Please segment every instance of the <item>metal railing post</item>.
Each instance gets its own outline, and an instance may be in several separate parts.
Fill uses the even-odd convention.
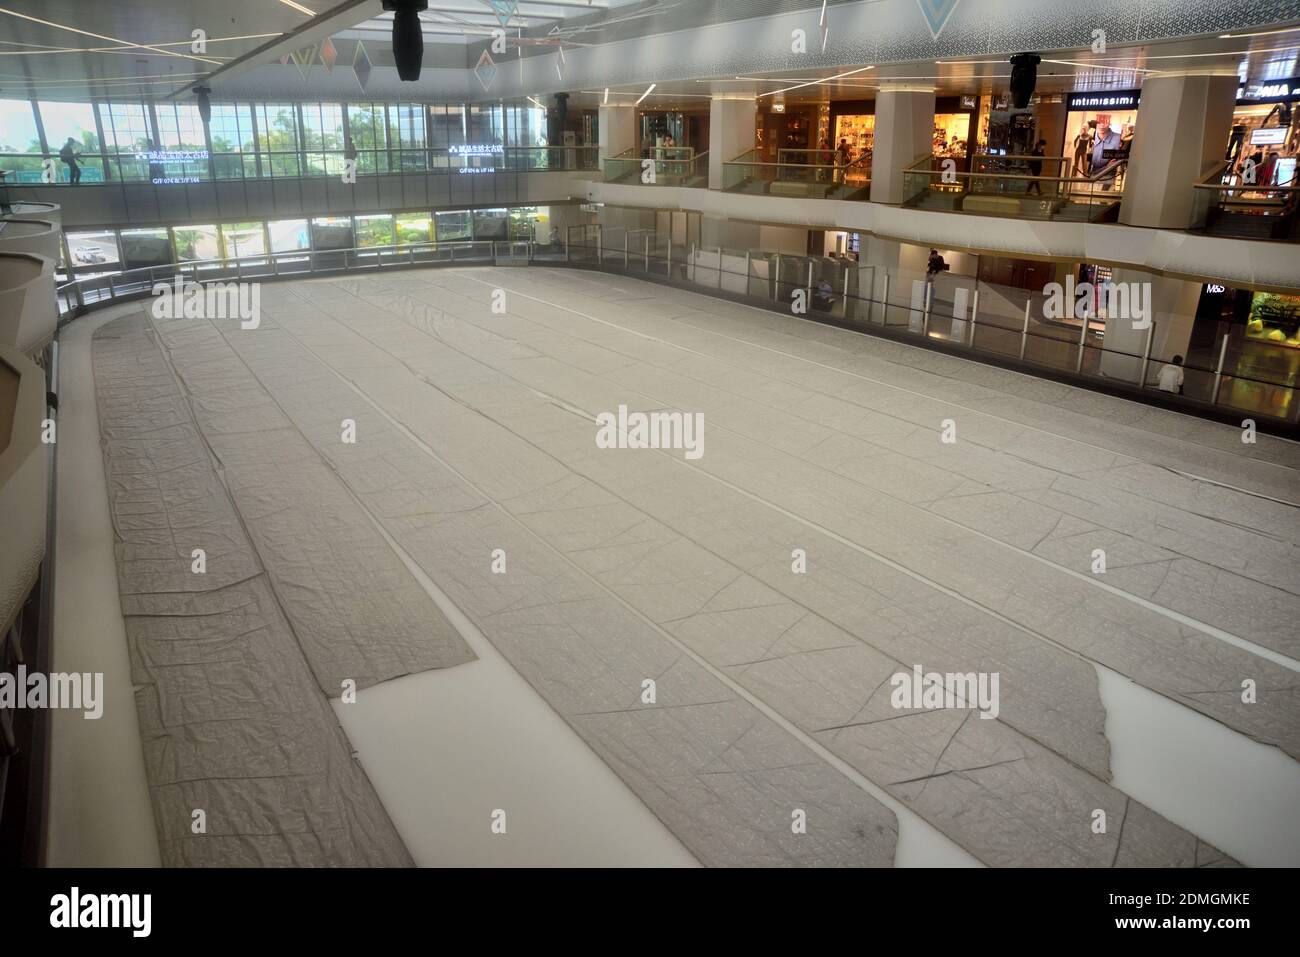
[[[629,232],[625,227],[624,234],[624,253],[623,262],[625,270],[628,268],[629,262]]]
[[[1229,335],[1225,333],[1221,345],[1220,352],[1216,368],[1213,388],[1211,400],[1211,405],[1217,404],[1226,357]]]
[[[671,236],[669,236],[667,242],[666,276],[670,278],[671,276],[672,260],[672,245]]]
[[[922,328],[922,336],[928,338],[928,330],[931,312],[933,296],[933,281],[927,280],[925,293]]]
[[[845,265],[844,270],[842,287],[842,307],[845,319],[848,315],[847,303],[848,303],[849,269]]]
[[[806,294],[808,302],[811,303],[812,296],[813,262],[810,260],[808,264]]]
[[[645,253],[644,260],[646,273],[648,274],[650,270],[649,263],[650,238],[648,232],[645,236],[645,245],[644,243]]]
[[[884,278],[883,292],[882,297],[882,325],[888,326],[888,312],[889,304],[888,300],[890,287],[890,274],[886,271]]]
[[[721,290],[723,283],[723,272],[722,268],[723,264],[723,247],[719,246],[718,249],[718,279],[717,288]]]
[[[603,265],[603,226],[599,225],[596,226],[597,236],[597,240],[598,264]]]
[[[779,253],[775,254],[774,269],[774,293],[773,298],[775,302],[780,299],[780,276],[781,258]]]
[[[1139,383],[1140,387],[1146,387],[1148,367],[1155,326],[1153,321],[1148,327],[1144,346]]]
[[[1089,327],[1090,316],[1086,315],[1082,321],[1080,339],[1078,345],[1078,353],[1075,371],[1081,373],[1086,346],[1086,339]]]
[[[971,312],[971,316],[969,326],[969,333],[965,344],[969,347],[973,347],[976,320],[977,322],[979,303],[979,291],[978,286],[973,290]]]
[[[692,283],[696,282],[696,269],[697,269],[695,244],[692,242],[690,246],[689,259],[689,276]]]
[[[1025,357],[1030,319],[1031,300],[1027,299],[1025,307],[1024,318],[1019,353],[1019,357],[1022,361]]]
[[[747,249],[745,257],[745,285],[744,294],[748,297],[750,284],[751,266],[751,251]]]

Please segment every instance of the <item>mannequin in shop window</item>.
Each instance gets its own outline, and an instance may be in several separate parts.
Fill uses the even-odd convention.
[[[1104,156],[1107,150],[1119,150],[1122,140],[1121,133],[1111,127],[1111,118],[1109,114],[1098,114],[1096,122],[1096,136],[1092,149],[1090,171],[1094,178],[1100,178],[1102,189],[1107,190],[1113,188],[1115,176],[1113,169],[1115,161]]]
[[[1081,127],[1073,145],[1073,160],[1071,170],[1072,177],[1084,177],[1089,174],[1088,163],[1088,155],[1091,150],[1093,131],[1096,126],[1095,121],[1090,121]]]

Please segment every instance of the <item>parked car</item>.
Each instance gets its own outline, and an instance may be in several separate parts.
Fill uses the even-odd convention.
[[[95,246],[84,245],[76,247],[71,251],[74,259],[79,264],[97,264],[106,262],[107,257],[102,250]]]

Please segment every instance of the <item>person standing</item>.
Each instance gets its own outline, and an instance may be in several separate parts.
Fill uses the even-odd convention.
[[[68,137],[59,154],[59,158],[68,166],[70,183],[75,184],[80,183],[81,173],[80,167],[77,161],[76,142],[73,137]]]
[[[1028,164],[1029,171],[1032,178],[1041,176],[1043,165],[1043,159],[1031,159]],[[1041,196],[1041,183],[1036,178],[1030,180],[1026,188],[1026,196],[1031,193]],[[1034,157],[1045,157],[1046,139],[1039,139],[1030,155]]]

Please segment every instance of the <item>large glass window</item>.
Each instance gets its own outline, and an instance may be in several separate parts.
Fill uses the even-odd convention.
[[[246,259],[253,256],[266,256],[266,235],[261,222],[222,224],[221,230],[222,256],[228,259]]]
[[[7,179],[11,182],[40,182],[43,156],[31,102],[27,100],[16,100],[0,99],[0,157],[0,166],[11,171]]]
[[[66,234],[67,245],[74,269],[85,267],[100,269],[121,262],[115,231],[70,232]]]
[[[472,238],[471,212],[465,211],[435,212],[436,236],[438,242],[458,240],[468,240]]]
[[[291,219],[267,222],[268,232],[270,236],[272,251],[276,253],[294,252],[308,249],[310,245],[309,232],[309,225],[307,219]]]
[[[108,156],[110,177],[128,181],[139,181],[148,179],[149,169],[147,161],[136,156],[151,149],[153,143],[147,113],[142,103],[105,102],[99,104],[100,121],[105,140],[105,152]]]
[[[425,116],[425,106],[418,104],[389,104],[388,109],[390,144],[398,149],[394,164],[395,169],[406,171],[423,171],[427,169],[425,149],[426,143]]]
[[[384,173],[389,170],[387,130],[384,104],[348,103],[347,108],[348,125],[353,149],[356,154],[358,174]]]
[[[251,106],[247,104],[225,103],[213,103],[209,128],[216,176],[220,179],[254,177],[258,175]]]
[[[141,229],[122,230],[120,234],[123,266],[127,269],[132,269],[172,263],[172,258],[167,229],[163,228]]]
[[[318,217],[311,221],[312,237],[312,248],[317,251],[347,249],[354,248],[352,221],[350,217]]]
[[[508,225],[507,212],[506,208],[477,210],[473,211],[473,235],[475,240],[504,240],[508,238]]]
[[[373,214],[355,216],[355,229],[356,243],[357,247],[376,246],[386,246],[393,245],[393,219],[391,215],[385,214]]]
[[[343,111],[341,104],[302,104],[304,148],[306,152],[307,175],[341,175],[344,167],[344,155]]]
[[[78,172],[80,182],[103,182],[103,165],[99,138],[96,127],[95,113],[90,103],[40,101],[38,105],[50,152],[61,159],[58,169],[58,180],[64,182],[71,180],[74,169]],[[74,164],[69,164],[62,158],[71,156]]]
[[[262,175],[295,177],[300,175],[299,139],[296,109],[292,104],[254,104],[254,111],[258,134],[260,138],[260,150]]]
[[[155,105],[160,150],[171,155],[167,158],[151,162],[150,179],[156,182],[161,179],[167,182],[190,182],[206,180],[210,177],[209,159],[205,154],[207,147],[202,118],[195,103],[166,103]]]
[[[422,243],[430,241],[432,229],[432,217],[427,213],[408,213],[396,215],[397,244],[414,243]]]
[[[217,229],[216,225],[196,225],[172,228],[176,259],[179,262],[190,262],[200,260],[212,260],[220,258]]]

